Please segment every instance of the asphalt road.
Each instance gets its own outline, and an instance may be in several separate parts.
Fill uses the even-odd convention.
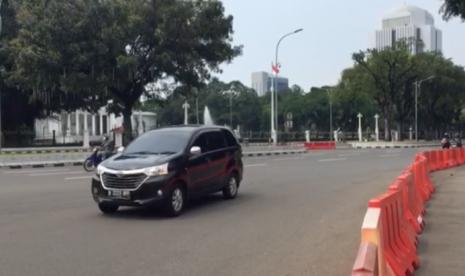
[[[251,158],[245,159],[245,176],[237,199],[225,202],[220,195],[213,195],[193,203],[181,217],[171,219],[156,211],[144,209],[126,208],[112,216],[103,216],[91,198],[89,176],[79,168],[60,168],[0,170],[0,276],[42,275],[46,276],[61,275],[239,275],[346,275],[350,272],[360,240],[360,229],[368,199],[386,190],[388,185],[412,159],[417,149],[396,149],[392,150],[341,150],[329,152],[318,152],[297,156]]]

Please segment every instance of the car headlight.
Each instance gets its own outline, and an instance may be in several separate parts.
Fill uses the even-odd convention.
[[[98,173],[96,174],[100,176],[104,171],[104,167],[102,165],[98,165],[97,168],[96,172]]]
[[[147,168],[144,171],[144,173],[148,176],[158,176],[167,175],[168,173],[168,163],[165,164],[156,166]]]

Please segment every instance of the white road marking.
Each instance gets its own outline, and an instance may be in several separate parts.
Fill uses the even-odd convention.
[[[378,156],[382,158],[387,158],[396,157],[400,156],[400,154],[387,154],[383,155]]]
[[[360,153],[348,153],[346,154],[340,154],[337,156],[342,157],[346,157],[355,156],[359,156],[362,154]]]
[[[400,153],[404,150],[402,149],[388,149],[384,152],[387,154],[394,153]]]
[[[76,174],[82,174],[82,171],[71,171],[67,172],[59,172],[45,173],[29,174],[29,176],[33,177],[40,176],[44,176],[59,175]]]
[[[88,175],[86,176],[70,177],[65,178],[65,180],[79,180],[86,179],[90,179],[93,177]]]
[[[261,163],[259,164],[251,164],[243,166],[247,168],[248,167],[263,167],[267,165],[268,164]]]
[[[16,171],[4,171],[3,174],[20,174],[37,173],[45,173],[58,172],[62,172],[69,171],[69,169],[54,169],[46,170],[38,168],[39,169],[31,170],[22,170],[20,169]]]
[[[332,158],[330,159],[321,159],[317,161],[320,162],[329,162],[340,161],[344,161],[348,159],[346,158]]]
[[[302,158],[312,159],[310,158],[317,157],[327,155],[326,153],[308,153]]]
[[[304,158],[302,157],[290,157],[288,158],[282,158],[272,159],[272,161],[284,161],[297,160],[301,160]]]

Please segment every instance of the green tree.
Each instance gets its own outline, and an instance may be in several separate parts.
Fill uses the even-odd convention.
[[[219,71],[218,66],[223,62],[228,62],[240,53],[240,48],[232,46],[232,16],[224,16],[224,9],[220,1],[190,1],[146,0],[129,1],[120,0],[108,3],[108,8],[115,17],[111,24],[105,30],[104,40],[113,51],[109,56],[110,63],[117,68],[116,82],[112,81],[109,85],[109,90],[116,101],[115,109],[121,111],[124,117],[125,136],[126,140],[131,139],[131,122],[130,117],[134,106],[145,91],[145,87],[150,83],[158,81],[166,76],[170,76],[177,82],[184,83],[190,86],[198,86],[205,80],[210,79],[210,71]]]
[[[210,71],[219,71],[219,65],[223,62],[229,62],[240,53],[240,48],[232,46],[232,17],[224,15],[223,3],[216,1],[123,0],[107,1],[81,0],[27,0],[21,5],[18,20],[21,29],[17,38],[11,43],[12,55],[16,56],[14,72],[10,76],[10,80],[32,90],[34,95],[39,95],[42,102],[59,105],[48,107],[52,109],[73,109],[84,106],[89,107],[100,107],[109,99],[114,99],[110,108],[112,112],[124,114],[125,144],[132,138],[131,114],[148,85],[169,77],[176,82],[198,85],[210,78]]]
[[[83,106],[96,111],[101,105],[104,99],[96,96],[103,90],[103,83],[98,75],[98,49],[103,47],[95,38],[95,29],[101,27],[98,16],[96,16],[100,11],[99,7],[91,0],[68,1],[48,0],[41,0],[37,1],[23,0],[17,7],[17,17],[19,28],[17,36],[8,44],[9,56],[15,62],[7,77],[10,84],[19,86],[30,92],[30,100],[40,105],[44,110],[57,111],[64,109],[74,110]]]
[[[14,60],[9,54],[9,50],[8,45],[12,39],[16,38],[18,31],[18,26],[16,18],[17,9],[20,1],[15,1],[3,0],[0,10],[2,21],[2,31],[0,34],[0,81],[1,109],[2,130],[10,131],[16,131],[20,129],[31,129],[35,118],[41,115],[40,112],[41,107],[30,101],[29,95],[28,91],[19,86],[13,85],[7,82],[8,73],[13,69]],[[7,145],[12,142],[9,138],[5,136]]]
[[[367,71],[359,65],[352,67],[343,71],[341,80],[336,88],[332,91],[332,95],[334,104],[333,111],[335,129],[340,128],[345,131],[355,131],[357,128],[357,114],[360,113],[364,115],[364,118],[371,118],[378,112],[376,103],[374,99],[374,90],[376,89]],[[367,119],[365,122],[370,122],[373,120]]]
[[[287,113],[292,113],[293,119],[293,131],[302,131],[308,128],[308,122],[307,118],[308,112],[308,108],[304,99],[305,93],[301,87],[297,86],[293,86],[292,88],[287,91],[281,92],[279,96],[279,104],[278,106],[280,110],[280,122],[285,122],[285,117]],[[269,110],[266,114],[269,115]],[[269,100],[269,97],[266,98]],[[269,105],[266,106],[269,107]]]
[[[445,59],[440,53],[425,53],[415,56],[419,65],[419,75],[422,80],[434,75],[433,81],[424,82],[419,97],[419,127],[428,133],[430,138],[439,138],[442,132],[448,131],[451,127],[459,125],[462,119],[461,115],[465,102],[465,73],[463,67],[455,65],[450,59]]]
[[[453,17],[459,17],[463,20],[465,20],[465,2],[462,0],[445,0],[441,8],[441,12],[446,20],[448,20]]]
[[[230,125],[230,99],[232,104],[232,111],[233,129],[240,125],[242,130],[251,131],[259,129],[260,108],[256,108],[260,106],[259,99],[255,92],[238,81],[228,83],[220,82],[217,78],[213,78],[209,83],[198,90],[199,107],[201,116],[205,107],[208,106],[215,123],[221,125]],[[174,123],[179,124],[183,122],[183,112],[182,105],[187,98],[190,105],[189,122],[196,122],[196,98],[189,94],[190,88],[183,85],[183,87],[179,87],[164,101],[160,102],[160,119],[161,124],[165,125]],[[198,121],[203,124],[203,118]],[[233,94],[228,94],[230,90]]]
[[[393,47],[384,49],[385,50],[370,49],[364,52],[360,52],[353,55],[354,61],[365,70],[370,75],[373,82],[374,90],[374,98],[377,103],[384,118],[385,140],[390,140],[391,136],[391,131],[395,119],[398,123],[403,121],[408,114],[405,110],[409,110],[409,104],[404,101],[410,102],[411,96],[405,93],[410,91],[411,84],[416,77],[416,66],[415,61],[409,50],[409,43],[402,41]],[[402,129],[400,124],[399,130]]]

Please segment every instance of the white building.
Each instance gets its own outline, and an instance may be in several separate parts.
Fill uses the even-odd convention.
[[[270,74],[266,72],[254,72],[251,77],[252,79],[252,88],[257,92],[258,96],[262,96],[266,94],[267,92],[271,91],[272,83],[272,81],[276,78]],[[287,90],[289,87],[289,80],[283,77],[279,77],[275,80],[277,80],[277,90],[278,92]]]
[[[382,30],[376,31],[376,48],[379,50],[383,49],[387,47],[392,47],[398,41],[402,39],[414,42],[411,46],[411,51],[413,54],[423,52],[429,52],[433,51],[438,52],[442,52],[442,32],[434,27],[434,17],[427,11],[414,6],[404,5],[403,7],[390,13],[383,18],[382,23]]]
[[[122,116],[117,116],[107,113],[105,108],[101,108],[95,115],[88,112],[79,110],[74,112],[68,113],[64,112],[60,114],[55,114],[46,118],[35,120],[35,139],[38,144],[42,141],[46,143],[51,141],[55,138],[56,143],[80,143],[84,141],[84,133],[88,133],[90,141],[100,141],[104,134],[111,136],[113,130],[122,126],[123,122]],[[157,123],[156,118],[156,114],[152,112],[148,112],[134,111],[132,117],[132,125],[134,134],[139,135],[149,130],[156,128]]]

